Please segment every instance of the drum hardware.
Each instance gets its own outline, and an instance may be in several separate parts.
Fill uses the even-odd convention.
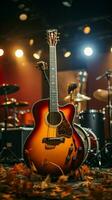
[[[12,110],[12,115],[10,115],[8,116],[7,114],[7,122],[11,122],[13,127],[14,127],[18,126],[19,122],[18,113],[17,108],[20,108],[25,107],[29,105],[28,102],[24,101],[16,102],[18,101],[14,98],[9,99],[8,101],[1,103],[0,107],[6,108],[7,106],[7,110],[8,109]]]
[[[5,100],[4,103],[2,103],[0,107],[3,107],[4,109],[5,118],[4,121],[4,126],[5,124],[4,130],[5,138],[7,138],[7,133],[8,117],[8,109],[11,105],[11,108],[15,102],[13,101],[9,101],[8,97],[7,95],[15,92],[19,90],[19,86],[15,85],[3,84],[0,86],[0,95],[4,95]],[[15,159],[18,163],[18,159],[11,149],[11,146],[7,140],[8,139],[5,139],[2,149],[0,153],[0,162],[5,163],[10,163],[14,161],[15,163]]]
[[[76,102],[80,102],[84,101],[91,100],[91,98],[83,94],[77,93],[76,95],[74,92],[69,92],[71,93],[64,98],[65,101],[69,101],[72,102],[70,101]]]
[[[112,167],[112,143],[110,142],[106,142],[105,145],[105,154],[104,152],[105,159],[104,166],[107,167]]]
[[[79,113],[80,113],[82,101],[83,102],[90,100],[91,100],[91,98],[83,94],[78,93],[71,91],[69,95],[68,95],[63,99],[67,102],[71,102],[70,103],[74,104],[74,105],[76,109],[75,116],[75,120],[74,118],[75,122],[77,121],[78,122]]]
[[[106,78],[107,80],[107,90],[105,91],[106,90],[101,90],[100,93],[100,97],[102,97],[98,100],[102,100],[102,99],[106,101],[107,102],[108,116],[108,124],[109,140],[112,140],[112,123],[111,125],[112,119],[112,89],[111,82],[112,74],[112,70],[108,69],[110,70],[108,70],[102,75],[96,78],[96,80],[100,80],[102,78]],[[94,95],[98,97],[98,93],[97,95]]]

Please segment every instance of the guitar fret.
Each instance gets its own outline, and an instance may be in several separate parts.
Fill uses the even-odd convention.
[[[50,111],[53,112],[57,112],[58,110],[58,94],[57,79],[57,66],[56,51],[56,47],[54,46],[50,46]]]

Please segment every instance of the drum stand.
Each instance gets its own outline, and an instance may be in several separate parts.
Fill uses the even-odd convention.
[[[108,124],[109,138],[112,143],[112,90],[111,81],[112,75],[112,71],[107,71],[106,75],[107,79],[108,87],[108,102],[107,106],[108,114]]]
[[[104,149],[101,150],[103,155],[101,156],[106,158],[104,158],[104,167],[109,168],[107,167],[112,167],[112,88],[111,84],[112,72],[111,70],[107,70],[103,76],[107,78],[107,86],[108,96],[106,108],[107,108],[107,134],[105,135],[108,135],[106,140],[105,143]]]
[[[5,117],[4,121],[5,123],[4,132],[2,138],[3,145],[0,153],[0,163],[8,164],[12,164],[20,162],[19,160],[12,150],[11,151],[12,146],[11,142],[7,141],[7,122],[8,112],[8,108],[6,105],[4,110],[5,112]],[[7,100],[7,95],[5,95],[6,97],[6,102]],[[4,140],[3,142],[3,138],[5,138]]]

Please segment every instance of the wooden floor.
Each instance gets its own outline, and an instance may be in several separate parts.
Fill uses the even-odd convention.
[[[43,177],[36,172],[35,169],[30,169],[26,167],[23,163],[19,163],[11,166],[5,165],[5,166],[1,164],[0,167],[0,199],[3,200],[26,200],[24,199],[36,200],[40,199],[44,200],[48,199],[49,200],[53,199],[58,200],[62,199],[65,200],[99,200],[111,200],[112,198],[112,168],[97,168],[99,167],[91,168],[84,164],[81,168],[76,171],[71,173],[67,176],[63,175],[57,178],[50,177],[49,175],[45,177]]]

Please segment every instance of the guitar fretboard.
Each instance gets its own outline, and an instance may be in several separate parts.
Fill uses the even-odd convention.
[[[50,46],[49,49],[50,55],[49,53],[50,57],[50,60],[49,58],[50,62],[50,112],[57,112],[58,110],[58,93],[57,78],[57,59],[56,50],[56,46]]]

